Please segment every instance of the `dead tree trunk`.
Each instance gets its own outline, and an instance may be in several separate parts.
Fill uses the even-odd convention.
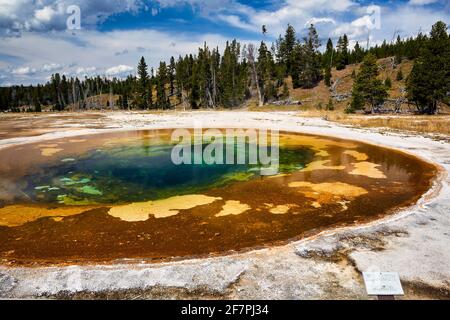
[[[265,106],[264,105],[264,96],[261,89],[259,82],[254,53],[255,49],[253,45],[254,44],[249,44],[247,50],[247,58],[250,63],[252,67],[252,78],[256,86],[259,102],[259,107]]]

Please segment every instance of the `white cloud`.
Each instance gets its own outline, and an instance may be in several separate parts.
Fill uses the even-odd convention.
[[[108,76],[121,76],[131,74],[131,73],[134,69],[133,67],[126,65],[119,65],[110,68],[106,70],[105,74]]]
[[[336,24],[336,21],[334,19],[330,18],[310,18],[305,24],[305,26],[308,26],[312,24],[315,25],[323,23],[327,23]]]
[[[69,16],[66,11],[69,6],[75,5],[80,7],[82,15],[82,25],[86,27],[93,26],[116,14],[126,12],[137,12],[141,10],[147,10],[154,15],[158,14],[160,8],[164,8],[187,4],[192,6],[194,10],[203,14],[207,14],[210,12],[222,12],[226,8],[230,8],[232,5],[241,6],[236,0],[154,0],[150,1],[146,0],[111,0],[105,1],[83,0],[0,0],[0,36],[15,36],[19,35],[24,31],[39,31],[62,30],[66,29],[66,21]]]
[[[52,7],[48,6],[47,6],[43,8],[35,11],[35,18],[40,21],[44,22],[48,22],[58,13]]]
[[[221,11],[233,5],[238,5],[239,3],[234,0],[155,0],[154,2],[158,3],[161,8],[173,7],[179,5],[183,5],[187,4],[191,6],[195,9],[203,13],[216,12]]]
[[[97,70],[97,68],[95,67],[79,67],[77,68],[76,69],[75,74],[79,76],[86,76],[94,74]]]
[[[29,67],[20,67],[13,70],[12,69],[12,74],[21,76],[26,75],[31,75],[36,73],[36,69],[33,69]]]
[[[357,38],[363,35],[369,34],[371,29],[372,23],[370,16],[364,14],[364,16],[356,19],[350,23],[343,23],[339,26],[332,32],[332,36],[337,37],[342,36],[340,35],[347,34],[351,38]]]
[[[22,65],[13,68],[26,68],[35,70],[35,74],[29,73],[21,76],[5,71],[9,78],[4,81],[16,83],[35,83],[45,81],[51,73],[56,71],[67,75],[81,78],[85,76],[101,75],[114,76],[116,72],[124,71],[125,75],[133,71],[142,55],[146,58],[148,65],[157,69],[161,60],[168,60],[172,55],[177,59],[179,55],[184,55],[198,52],[198,48],[205,42],[211,47],[218,47],[222,51],[228,38],[215,34],[168,33],[154,30],[133,30],[131,31],[113,31],[109,32],[83,31],[74,36],[63,31],[53,33],[50,38],[48,34],[36,33],[25,33],[19,38],[8,38],[1,40],[0,55],[14,56],[20,61],[25,61],[26,66]],[[125,55],[115,55],[125,49],[129,52]],[[241,39],[244,44],[253,40]],[[43,70],[45,64],[47,71]]]
[[[115,14],[123,12],[135,12],[140,9],[145,8],[144,4],[145,0],[113,0],[103,1],[81,0],[0,0],[0,36],[15,36],[19,35],[24,31],[37,31],[64,30],[66,27],[66,21],[69,16],[66,11],[69,6],[74,5],[80,7],[82,15],[82,25],[88,26],[92,26]]]
[[[90,73],[98,69],[95,67],[80,67],[78,68],[77,68],[76,72],[77,74],[81,74]]]
[[[348,35],[352,43],[358,41],[361,43],[366,43],[368,36],[370,40],[370,45],[381,44],[385,39],[388,42],[394,41],[398,35],[402,38],[415,37],[420,32],[424,33],[429,33],[432,25],[438,21],[450,21],[450,15],[448,11],[440,11],[429,8],[417,6],[411,6],[405,5],[394,9],[390,8],[382,8],[381,17],[381,29],[371,29],[367,27],[371,25],[370,17],[365,15],[348,23],[342,23],[335,28],[331,33],[332,37],[337,37],[345,33]]]
[[[63,66],[62,64],[52,63],[47,63],[49,64],[44,64],[41,69],[42,72],[53,72],[59,70],[60,70],[64,67]]]
[[[252,25],[243,21],[242,21],[240,17],[236,15],[224,15],[220,14],[216,17],[223,21],[227,23],[232,26],[250,31],[255,31],[255,26]]]
[[[425,5],[431,4],[439,2],[439,0],[410,0],[409,3],[409,4],[414,5],[420,6]]]
[[[295,0],[286,0],[287,7],[294,8],[309,11],[321,10],[336,11],[345,11],[350,7],[355,5],[355,2],[350,0],[305,0],[301,1]]]
[[[9,0],[0,0],[0,15],[4,16],[17,17],[18,9],[24,5],[25,4],[29,2],[28,0],[17,0],[13,1]]]
[[[54,72],[62,69],[64,65],[53,63],[46,63],[39,67],[22,66],[15,68],[11,71],[11,74],[19,76],[31,76],[39,73],[43,73]]]
[[[318,24],[333,24],[334,19],[329,17],[333,14],[339,14],[344,13],[351,8],[360,6],[357,1],[349,0],[287,0],[276,2],[278,5],[278,9],[272,10],[259,10],[247,5],[241,3],[237,0],[157,0],[156,2],[163,8],[181,5],[188,4],[202,16],[211,20],[224,22],[233,27],[248,31],[255,33],[260,33],[262,25],[266,25],[269,35],[276,36],[283,33],[288,23],[300,30],[304,27],[306,23],[312,21]],[[324,18],[313,18],[325,14],[329,16]]]

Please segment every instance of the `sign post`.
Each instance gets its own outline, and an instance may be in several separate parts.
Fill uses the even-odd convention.
[[[377,296],[379,300],[395,300],[395,296],[403,296],[404,292],[401,284],[399,274],[395,272],[364,272],[363,276],[368,296]]]

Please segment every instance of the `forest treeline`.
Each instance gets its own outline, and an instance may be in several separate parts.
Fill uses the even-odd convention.
[[[366,49],[359,42],[350,50],[348,37],[344,34],[335,44],[328,38],[325,52],[320,52],[321,43],[314,25],[310,26],[306,35],[301,40],[292,26],[288,25],[285,34],[269,45],[262,40],[258,48],[252,44],[244,45],[235,40],[227,42],[223,53],[217,48],[211,48],[205,43],[196,53],[160,62],[156,70],[148,66],[143,56],[139,62],[136,75],[130,75],[125,79],[99,77],[86,77],[82,79],[54,73],[46,84],[31,86],[14,86],[0,88],[0,110],[20,111],[25,105],[29,111],[41,111],[45,106],[59,112],[68,108],[82,110],[89,108],[87,102],[89,97],[107,94],[115,97],[111,107],[122,109],[170,109],[180,105],[188,109],[209,108],[233,108],[241,106],[250,97],[256,98],[261,106],[269,102],[289,98],[288,78],[292,79],[293,88],[313,88],[323,80],[328,87],[332,85],[331,69],[344,70],[348,64],[362,63],[361,70],[356,74],[352,94],[352,101],[347,110],[351,112],[369,107],[374,109],[386,99],[389,84],[378,79],[377,59],[395,56],[395,63],[399,64],[404,59],[415,60],[413,70],[407,81],[408,100],[422,113],[435,113],[439,102],[447,103],[450,90],[450,40],[445,22],[437,22],[429,35],[419,34],[415,37],[388,42]]]

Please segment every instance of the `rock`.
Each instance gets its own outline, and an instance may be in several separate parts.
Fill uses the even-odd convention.
[[[339,94],[335,93],[337,94],[332,94],[332,98],[338,102],[341,102],[347,100],[351,97],[351,93],[345,93]]]
[[[302,102],[297,100],[291,100],[290,98],[286,100],[282,100],[269,102],[270,104],[278,106],[298,105],[302,105]]]
[[[7,292],[11,291],[16,286],[18,281],[13,277],[6,274],[0,273],[0,296]]]
[[[344,248],[343,244],[334,237],[327,237],[320,239],[316,240],[310,243],[302,244],[295,247],[295,253],[300,257],[308,259],[316,257],[330,258],[340,250]]]

